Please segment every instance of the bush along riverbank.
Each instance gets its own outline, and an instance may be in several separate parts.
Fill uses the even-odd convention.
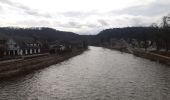
[[[56,64],[60,62],[64,61],[72,57],[82,54],[86,49],[81,49],[79,50],[75,50],[69,53],[60,54],[60,55],[57,54],[53,55],[49,55],[51,54],[42,57],[42,56],[30,59],[25,59],[17,61],[4,63],[2,64],[0,64],[0,79],[4,79],[15,76],[19,75],[20,76],[26,74],[27,74],[35,70],[43,68],[48,67],[51,65]]]

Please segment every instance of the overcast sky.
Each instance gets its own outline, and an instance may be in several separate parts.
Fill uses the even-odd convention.
[[[58,30],[69,31],[75,32],[79,34],[95,34],[104,29],[109,28],[119,27],[136,26],[148,26],[152,23],[159,22],[162,16],[169,14],[170,6],[170,0],[0,0],[0,26],[5,26],[28,27],[50,27],[54,28]]]

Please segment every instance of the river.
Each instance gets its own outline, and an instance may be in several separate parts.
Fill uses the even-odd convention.
[[[0,81],[0,100],[170,100],[170,67],[162,64],[138,57],[133,56],[133,55],[103,48],[99,47],[94,47],[90,46],[88,51],[86,51],[82,54],[78,56],[72,58],[68,60],[55,65],[53,65],[47,68],[36,71],[24,76],[12,78],[7,80]]]

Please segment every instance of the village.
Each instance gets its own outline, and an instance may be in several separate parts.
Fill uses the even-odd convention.
[[[88,49],[87,45],[85,41],[60,41],[56,40],[51,42],[43,42],[36,40],[23,40],[22,38],[22,41],[18,39],[12,38],[8,38],[10,39],[1,39],[0,42],[0,79],[3,78],[7,78],[13,76],[19,75],[23,75],[27,73],[31,72],[34,70],[40,69],[66,60],[70,58],[78,55],[82,53],[86,50]]]
[[[72,52],[74,50],[78,49],[87,48],[87,46],[85,42],[77,41],[73,41],[69,42],[65,41],[63,42],[57,41],[57,40],[53,42],[49,42],[43,43],[39,41],[35,40],[29,41],[20,41],[16,39],[11,38],[9,39],[1,39],[0,42],[0,61],[4,60],[8,60],[13,59],[27,57],[35,57],[40,55],[51,54],[63,54],[67,52]]]
[[[111,49],[120,51],[121,52],[129,53],[134,55],[137,56],[141,57],[154,61],[168,65],[170,65],[170,50],[166,48],[170,48],[170,45],[166,45],[163,43],[162,42],[160,43],[159,44],[153,41],[149,40],[144,41],[140,41],[135,39],[126,39],[126,40],[122,38],[120,39],[112,38],[108,41],[110,42],[106,41],[101,43],[100,46],[102,47]]]

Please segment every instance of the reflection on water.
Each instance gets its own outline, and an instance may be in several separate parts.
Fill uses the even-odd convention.
[[[25,76],[11,79],[6,81],[0,81],[0,100],[170,100],[170,67],[163,65],[140,58],[134,56],[130,54],[122,53],[98,47],[90,47],[90,49],[84,53],[67,61],[49,67],[45,69],[40,70]]]

